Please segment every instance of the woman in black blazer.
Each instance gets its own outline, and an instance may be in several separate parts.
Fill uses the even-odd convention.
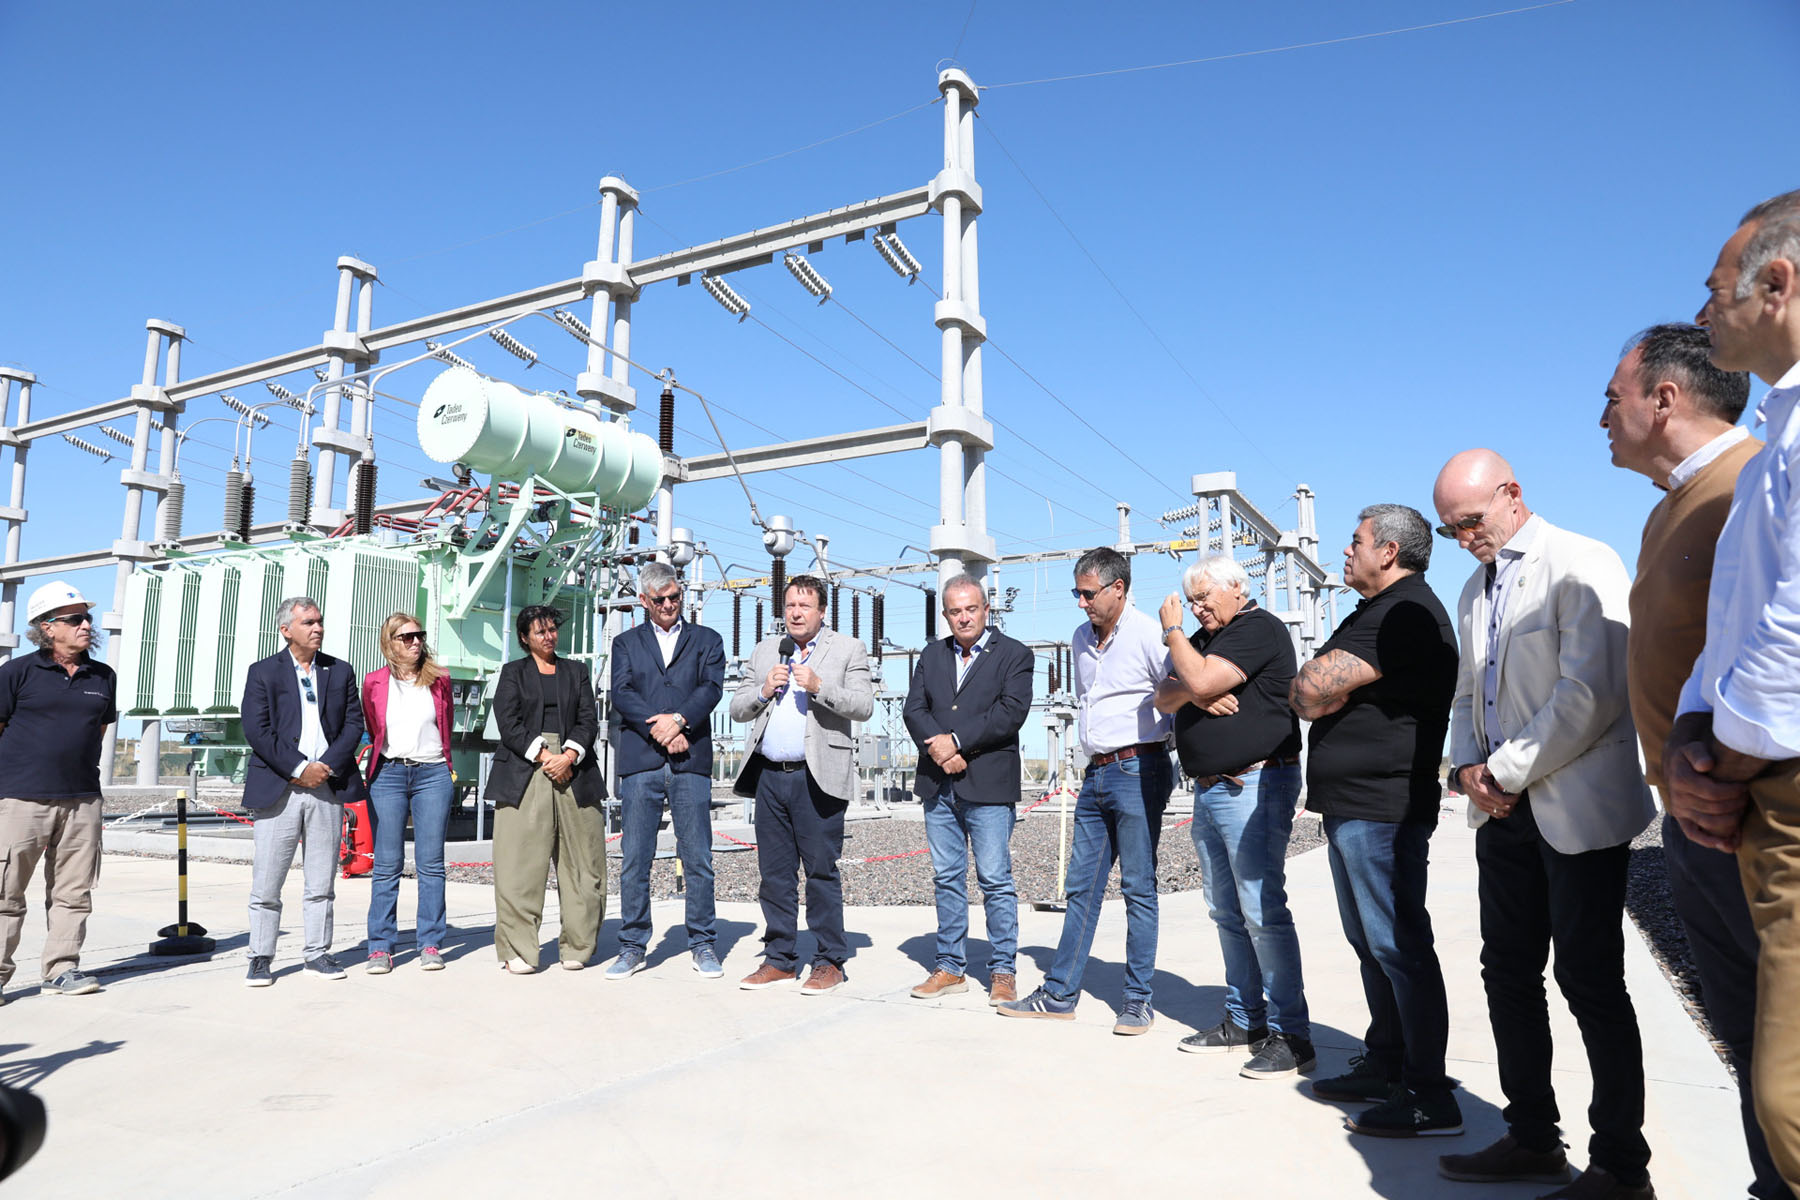
[[[500,741],[494,757],[485,794],[495,805],[493,846],[496,902],[495,946],[502,968],[517,975],[536,972],[539,958],[539,930],[551,854],[555,855],[561,916],[559,958],[563,969],[578,970],[595,954],[606,898],[604,815],[605,784],[593,750],[600,731],[588,666],[556,655],[561,616],[548,606],[534,605],[521,610],[516,623],[517,638],[528,654],[503,665],[493,702]]]

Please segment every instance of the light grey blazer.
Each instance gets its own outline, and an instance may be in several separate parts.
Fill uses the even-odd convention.
[[[807,665],[820,676],[821,688],[809,702],[805,742],[807,770],[822,791],[847,802],[855,797],[856,783],[852,722],[868,719],[873,709],[874,695],[867,650],[861,641],[822,626]],[[745,762],[733,786],[738,795],[754,796],[761,760],[756,754],[771,712],[771,703],[761,697],[761,687],[768,672],[779,664],[780,634],[763,639],[752,650],[745,679],[733,694],[729,710],[733,720],[752,723],[747,737]]]
[[[1499,636],[1496,717],[1503,743],[1490,758],[1483,698],[1489,612],[1484,567],[1478,567],[1462,590],[1457,611],[1462,652],[1451,722],[1452,765],[1486,762],[1501,788],[1515,794],[1529,788],[1532,812],[1547,844],[1567,855],[1618,845],[1644,830],[1655,809],[1642,775],[1638,744],[1628,705],[1626,658],[1629,580],[1619,556],[1605,544],[1544,522],[1520,564]],[[1479,827],[1488,817],[1469,805],[1469,823]]]

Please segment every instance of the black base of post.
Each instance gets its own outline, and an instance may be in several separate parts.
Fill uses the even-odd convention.
[[[151,943],[148,948],[150,954],[158,956],[186,956],[209,955],[217,948],[215,940],[206,936],[206,928],[196,923],[188,923],[185,934],[180,933],[181,926],[171,925],[159,930],[159,941]]]

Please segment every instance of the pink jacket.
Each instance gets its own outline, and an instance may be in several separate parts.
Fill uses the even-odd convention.
[[[366,776],[371,783],[379,771],[385,742],[386,706],[391,669],[384,667],[367,674],[362,685],[362,705],[371,748]],[[451,745],[451,680],[446,672],[435,679],[431,689],[440,737],[448,762]]]

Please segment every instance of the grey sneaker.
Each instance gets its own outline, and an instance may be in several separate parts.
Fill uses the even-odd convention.
[[[101,990],[98,981],[72,968],[64,971],[42,985],[42,991],[47,994],[70,996],[90,994]]]
[[[1252,1056],[1239,1071],[1241,1077],[1252,1079],[1275,1079],[1290,1076],[1312,1068],[1316,1063],[1316,1055],[1310,1040],[1294,1035],[1277,1032],[1270,1035],[1252,1047]]]
[[[322,979],[340,980],[346,977],[346,973],[328,952],[307,960],[304,965],[304,974]]]
[[[271,967],[272,956],[252,956],[249,961],[249,966],[245,981],[247,987],[269,987],[273,982]]]
[[[1050,996],[1041,985],[1023,999],[1001,1003],[994,1010],[1003,1017],[1062,1020],[1074,1021],[1076,1000],[1058,1000]]]
[[[724,975],[722,966],[716,955],[714,947],[710,944],[701,944],[692,950],[692,968],[705,978],[718,978]]]
[[[371,975],[384,975],[392,972],[393,965],[393,956],[391,952],[381,951],[370,951],[364,973]]]
[[[1127,1036],[1140,1035],[1149,1031],[1154,1022],[1154,1014],[1150,1002],[1146,1000],[1129,1000],[1124,1003],[1117,1017],[1113,1030],[1114,1034]]]
[[[445,970],[445,963],[439,948],[435,946],[428,946],[421,949],[419,957],[420,969],[429,971]]]
[[[1192,1053],[1216,1053],[1249,1049],[1269,1035],[1266,1027],[1246,1029],[1227,1019],[1219,1025],[1199,1032],[1181,1040],[1178,1044],[1178,1049]]]
[[[632,946],[621,947],[619,955],[604,971],[604,978],[608,980],[622,980],[645,969],[646,965],[644,949]]]

